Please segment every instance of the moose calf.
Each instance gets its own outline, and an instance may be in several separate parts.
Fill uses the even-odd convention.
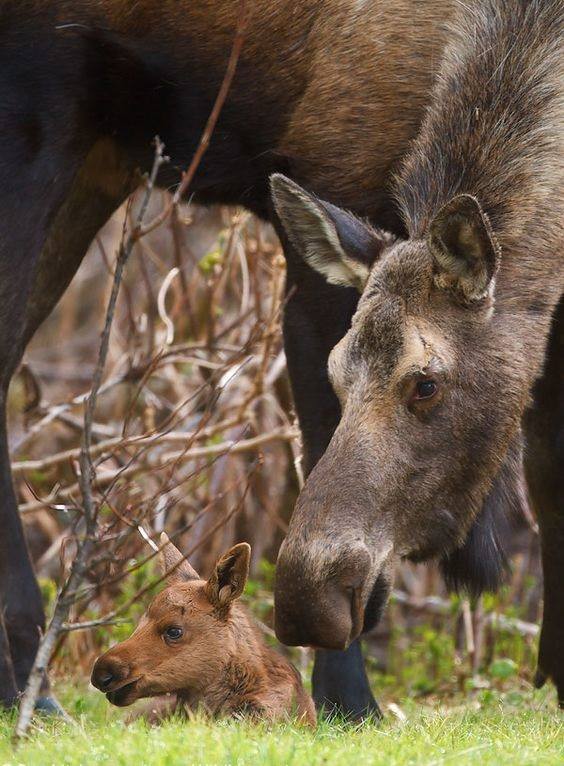
[[[209,580],[204,582],[163,532],[160,564],[169,584],[153,601],[130,638],[109,650],[96,660],[91,678],[93,685],[106,694],[108,700],[116,706],[126,706],[141,698],[176,693],[178,710],[193,710],[200,707],[213,716],[247,715],[273,720],[285,718],[294,713],[304,723],[316,725],[315,709],[311,697],[305,692],[298,671],[284,658],[266,646],[250,615],[237,600],[243,592],[248,577],[250,546],[245,543],[236,545],[219,559]]]

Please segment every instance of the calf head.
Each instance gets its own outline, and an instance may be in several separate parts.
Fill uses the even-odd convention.
[[[419,560],[445,556],[445,568],[451,580],[460,578],[456,568],[472,567],[482,553],[498,555],[490,536],[491,509],[486,502],[492,490],[495,503],[505,492],[495,482],[512,483],[512,472],[500,468],[516,439],[527,392],[522,383],[515,333],[495,310],[495,286],[501,253],[487,218],[476,199],[466,194],[455,197],[436,214],[425,239],[402,241],[313,196],[280,175],[272,178],[274,206],[292,244],[311,266],[336,285],[355,285],[362,294],[350,330],[329,356],[329,376],[342,407],[342,418],[327,450],[310,475],[299,498],[278,562],[275,604],[277,635],[286,644],[311,644],[341,650],[376,618],[388,592],[394,562],[401,557]],[[460,557],[453,552],[465,544],[473,548]]]
[[[169,585],[155,597],[136,629],[129,639],[113,647],[96,660],[92,673],[92,684],[105,693],[109,701],[118,706],[126,706],[141,698],[170,693],[176,693],[188,699],[197,697],[219,678],[226,663],[236,650],[235,638],[230,628],[230,613],[236,606],[233,602],[242,594],[248,575],[250,548],[246,543],[236,545],[219,559],[209,580],[203,581],[174,545],[163,535],[160,565]]]

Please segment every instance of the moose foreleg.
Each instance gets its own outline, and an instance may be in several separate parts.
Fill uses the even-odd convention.
[[[327,362],[330,351],[347,332],[358,301],[358,293],[352,288],[335,287],[308,266],[293,250],[279,225],[278,232],[283,244],[287,262],[287,299],[284,321],[284,340],[295,405],[298,415],[304,443],[304,474],[308,474],[325,451],[340,420],[340,405],[328,378]],[[313,676],[313,697],[317,707],[330,714],[336,713],[352,719],[359,719],[369,715],[381,715],[378,706],[371,692],[365,669],[360,643],[356,640],[346,652],[320,650],[316,652]]]

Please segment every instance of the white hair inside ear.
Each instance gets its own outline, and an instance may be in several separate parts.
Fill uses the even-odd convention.
[[[310,241],[302,255],[308,265],[322,275],[331,284],[342,286],[351,286],[357,288],[362,293],[370,275],[370,268],[365,264],[348,257],[340,244],[339,238],[335,228],[329,221],[318,221],[326,229],[323,241]]]
[[[275,208],[289,240],[309,266],[322,275],[329,283],[342,286],[352,286],[362,292],[368,279],[372,264],[383,247],[390,242],[388,235],[380,234],[351,213],[319,200],[283,175],[276,174],[271,177],[272,194]]]

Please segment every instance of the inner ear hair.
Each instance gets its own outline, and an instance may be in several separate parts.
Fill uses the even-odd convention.
[[[272,195],[276,212],[289,240],[309,266],[324,276],[329,283],[342,286],[352,286],[362,293],[369,275],[371,267],[380,256],[384,248],[393,242],[393,237],[385,232],[376,229],[350,212],[317,198],[283,175],[275,173],[271,178]]]
[[[472,303],[483,299],[491,294],[501,259],[501,249],[492,229],[489,219],[476,199],[468,194],[462,194],[453,198],[441,208],[429,226],[428,245],[436,264],[436,284],[441,288],[454,289],[465,302]]]
[[[206,592],[211,602],[219,607],[225,607],[242,594],[246,584],[249,571],[251,548],[247,543],[241,543],[234,546],[218,560],[211,576],[206,585]]]

